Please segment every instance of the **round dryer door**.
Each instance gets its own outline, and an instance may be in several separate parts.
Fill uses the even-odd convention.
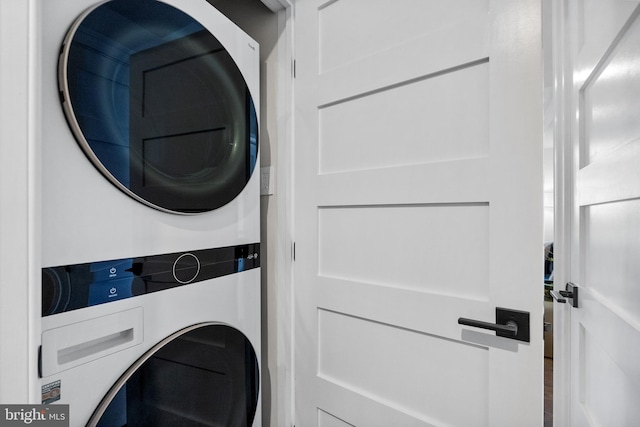
[[[253,101],[241,71],[217,38],[195,19],[172,6],[157,0],[114,0],[100,4],[84,13],[73,25],[65,40],[59,64],[59,80],[65,114],[75,137],[89,159],[116,186],[135,199],[160,210],[186,214],[210,211],[229,203],[244,189],[255,167],[258,151],[258,125]]]
[[[236,329],[221,324],[201,324],[179,331],[154,347],[136,362],[111,389],[98,407],[89,421],[88,426],[152,426],[156,427],[197,426],[247,427],[252,425],[258,402],[259,375],[256,355],[249,340]]]

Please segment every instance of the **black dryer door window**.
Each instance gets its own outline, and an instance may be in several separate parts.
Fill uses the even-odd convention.
[[[136,200],[163,211],[188,214],[210,211],[231,201],[243,190],[254,170],[258,151],[258,128],[255,108],[244,78],[233,59],[216,38],[196,20],[176,8],[155,0],[113,0],[99,5],[83,14],[72,27],[65,40],[59,66],[60,83],[65,114],[75,137],[89,159],[112,183]]]
[[[88,425],[102,427],[145,426],[153,427],[198,426],[251,427],[257,408],[259,384],[258,362],[251,343],[240,331],[225,325],[208,323],[193,326],[172,335],[146,353],[127,371],[107,394],[90,419]]]

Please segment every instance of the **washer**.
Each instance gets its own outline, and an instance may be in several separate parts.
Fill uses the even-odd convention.
[[[36,10],[40,22],[38,66],[39,90],[35,95],[39,106],[42,173],[42,249],[43,283],[41,368],[43,403],[70,404],[71,425],[163,425],[176,425],[179,416],[183,425],[260,425],[260,249],[258,173],[254,173],[258,157],[259,45],[204,0],[116,0],[97,4],[91,0],[41,0]]]
[[[68,282],[72,291],[66,298],[72,302],[87,301],[86,307],[44,317],[41,350],[42,402],[46,404],[70,404],[70,426],[261,426],[260,388],[260,324],[256,321],[260,308],[260,293],[256,291],[260,278],[258,244],[181,253],[160,255],[108,262],[45,269],[43,281]],[[138,296],[107,302],[112,296],[119,297],[122,282]],[[84,285],[90,280],[88,293]]]

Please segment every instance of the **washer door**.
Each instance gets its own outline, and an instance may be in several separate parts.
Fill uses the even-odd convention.
[[[233,200],[245,187],[255,167],[258,150],[258,128],[255,108],[244,78],[233,59],[216,38],[195,19],[170,5],[154,0],[113,0],[99,5],[87,11],[74,23],[65,40],[59,64],[59,81],[65,115],[78,142],[90,160],[113,184],[135,199],[160,210],[177,213],[197,213],[213,210]]]
[[[105,397],[89,421],[88,426],[114,427],[131,426],[208,426],[247,427],[252,425],[258,403],[259,375],[256,355],[248,339],[238,330],[224,325],[207,323],[192,326],[169,337],[154,347],[136,362],[119,380]]]

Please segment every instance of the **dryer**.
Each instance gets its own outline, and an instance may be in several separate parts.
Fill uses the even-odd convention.
[[[125,425],[158,425],[179,416],[183,425],[260,425],[260,269],[258,173],[254,173],[258,157],[259,45],[204,0],[116,0],[98,3],[92,0],[43,0],[36,3],[40,24],[40,54],[37,62],[42,171],[42,325],[41,370],[43,403],[70,404],[71,425]]]

